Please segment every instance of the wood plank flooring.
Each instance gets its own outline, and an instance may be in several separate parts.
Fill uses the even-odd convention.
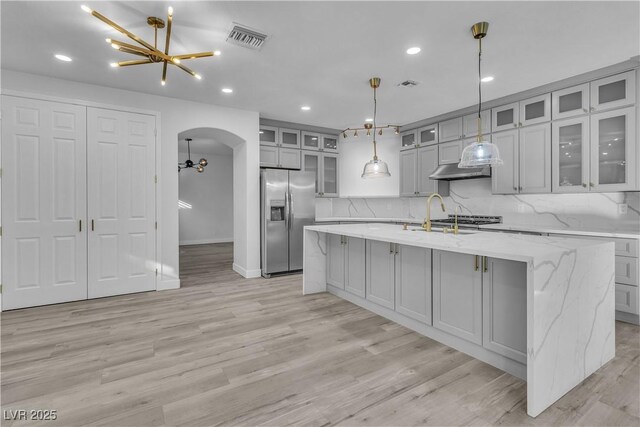
[[[640,425],[640,342],[638,326],[616,323],[617,357],[535,419],[526,416],[526,386],[523,381],[329,294],[301,296],[301,275],[269,279],[244,279],[229,270],[229,245],[223,250],[218,244],[186,248],[181,266],[183,288],[13,311],[2,313],[2,409],[56,409],[59,417],[53,421],[3,421],[3,425],[203,426],[212,425],[320,426],[331,425],[403,426],[408,425]],[[226,265],[225,271],[218,271],[215,262]]]

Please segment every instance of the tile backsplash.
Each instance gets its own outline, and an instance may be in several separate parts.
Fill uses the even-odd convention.
[[[491,180],[487,178],[451,182],[450,195],[444,198],[447,212],[443,213],[436,200],[432,207],[432,218],[446,217],[459,204],[463,214],[488,215],[502,215],[504,224],[521,225],[536,225],[561,229],[572,229],[639,232],[640,226],[640,192],[560,194],[491,195]],[[377,218],[422,221],[426,214],[426,197],[384,197],[380,198],[366,197],[352,197],[348,198],[316,198],[316,219],[345,218]],[[618,205],[626,205],[626,213],[623,213],[624,207]]]

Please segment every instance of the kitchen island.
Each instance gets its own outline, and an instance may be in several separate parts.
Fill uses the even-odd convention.
[[[303,294],[329,292],[512,374],[527,381],[527,412],[533,418],[615,356],[614,287],[614,243],[591,240],[480,232],[454,235],[440,231],[425,232],[418,228],[386,224],[346,224],[305,226]]]

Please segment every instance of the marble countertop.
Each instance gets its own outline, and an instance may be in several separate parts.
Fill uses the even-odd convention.
[[[346,236],[369,239],[449,251],[526,262],[535,262],[541,259],[546,259],[551,255],[556,254],[560,255],[580,248],[610,245],[613,254],[613,243],[586,239],[578,239],[550,236],[537,236],[507,233],[485,233],[481,232],[455,235],[450,233],[434,232],[429,233],[422,231],[417,227],[409,227],[409,230],[403,230],[402,226],[378,223],[368,224],[350,224],[305,226],[305,230],[344,235]]]
[[[549,226],[530,224],[492,224],[480,226],[480,230],[494,230],[519,231],[559,234],[600,237],[624,238],[629,239],[640,239],[640,229],[636,232],[628,231],[615,231],[600,229],[594,229],[584,230],[578,229],[556,228]],[[327,222],[362,222],[366,223],[387,222],[392,222],[414,224],[421,224],[423,219],[411,218],[365,218],[343,217],[330,217],[326,218],[316,218],[316,223]]]

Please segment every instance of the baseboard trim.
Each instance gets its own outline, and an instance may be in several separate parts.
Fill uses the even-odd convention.
[[[260,269],[256,269],[248,270],[242,267],[235,263],[233,263],[232,267],[235,272],[246,278],[256,278],[261,276],[261,271]]]
[[[190,240],[180,241],[179,244],[180,246],[193,245],[209,244],[220,243],[232,243],[233,241],[233,237],[224,237],[222,238],[207,239],[197,240]]]
[[[156,290],[158,291],[174,289],[179,289],[180,287],[180,279],[167,279],[165,280],[159,280],[157,283]]]
[[[616,320],[636,325],[640,325],[640,316],[637,314],[628,313],[619,311],[615,311],[615,316]]]

